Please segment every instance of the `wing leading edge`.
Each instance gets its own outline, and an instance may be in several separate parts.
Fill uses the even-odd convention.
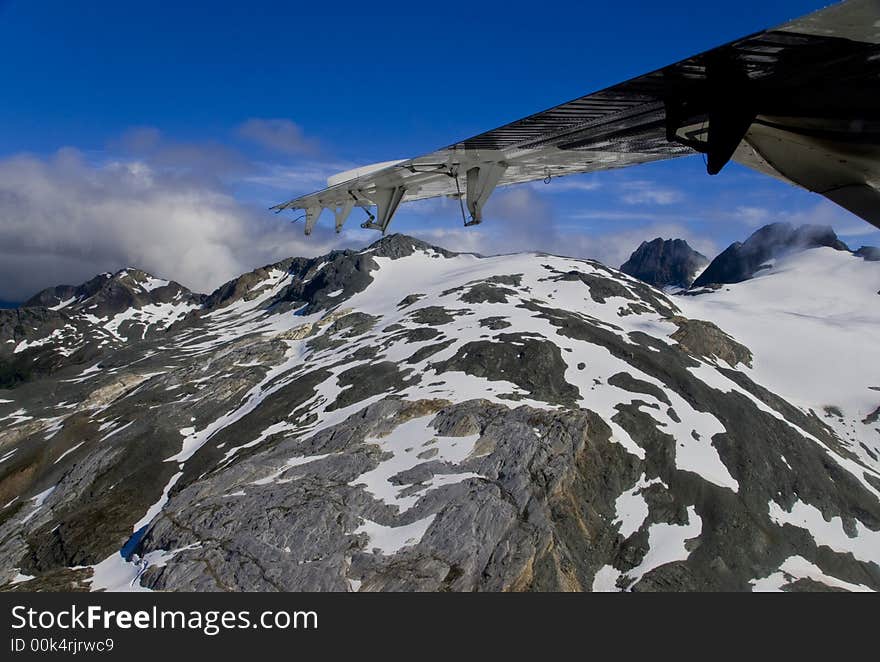
[[[497,186],[610,169],[700,153],[705,155],[708,174],[715,175],[732,159],[761,172],[822,195],[880,228],[880,0],[848,0],[766,31],[757,33],[644,75],[516,121],[420,157],[364,167],[331,178],[326,189],[279,204],[272,210],[299,209],[305,211],[305,234],[310,234],[323,209],[332,210],[338,233],[355,206],[367,210],[368,218],[361,226],[385,232],[400,203],[441,196],[460,199],[466,226],[481,222],[483,205]]]

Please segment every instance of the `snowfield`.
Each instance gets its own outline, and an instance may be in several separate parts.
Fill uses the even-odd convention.
[[[868,450],[880,455],[880,436],[877,432],[878,422],[864,422],[879,406],[880,369],[880,263],[866,261],[844,252],[822,246],[778,259],[751,280],[723,287],[715,292],[688,297],[677,297],[675,301],[688,317],[711,320],[749,347],[754,355],[752,379],[807,411],[816,411],[864,461],[871,461]]]

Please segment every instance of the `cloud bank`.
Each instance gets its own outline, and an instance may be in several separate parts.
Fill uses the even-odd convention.
[[[262,209],[245,205],[224,190],[190,174],[179,157],[174,169],[160,168],[146,160],[116,161],[99,165],[90,164],[80,152],[66,147],[47,159],[22,155],[0,160],[0,300],[23,300],[42,288],[62,283],[77,284],[100,272],[135,266],[179,282],[197,291],[210,291],[223,282],[253,268],[293,255],[314,254],[345,242],[323,227],[306,242],[300,231]]]

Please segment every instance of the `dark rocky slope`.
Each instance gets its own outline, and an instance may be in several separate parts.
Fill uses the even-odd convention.
[[[841,241],[829,226],[806,225],[795,227],[788,223],[774,223],[761,228],[751,235],[745,242],[732,244],[714,259],[693,283],[694,288],[706,286],[740,282],[750,278],[768,261],[793,252],[824,246],[843,251],[849,250],[846,244]]]
[[[691,248],[686,241],[679,239],[664,240],[658,237],[649,242],[643,242],[619,269],[623,272],[661,289],[665,287],[686,288],[691,285],[696,275],[709,261],[705,256]]]

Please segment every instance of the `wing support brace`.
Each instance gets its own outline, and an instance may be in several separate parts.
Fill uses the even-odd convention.
[[[324,208],[320,206],[313,206],[306,209],[304,234],[308,236],[312,233],[316,223]]]
[[[376,220],[369,220],[361,224],[361,228],[380,230],[384,235],[392,218],[396,212],[406,192],[405,186],[398,186],[391,188],[379,188],[372,197],[377,209]]]
[[[702,91],[690,98],[672,98],[666,100],[666,134],[669,141],[686,145],[706,155],[706,166],[708,174],[715,175],[729,162],[757,116],[759,103],[755,96],[755,90],[748,77],[738,64],[723,58],[714,58],[706,62],[706,77]],[[677,134],[677,130],[700,115],[705,118],[706,130],[706,140],[698,140]]]
[[[490,163],[469,168],[466,172],[466,196],[467,206],[471,219],[465,222],[465,226],[477,225],[482,222],[482,208],[496,187],[507,167],[504,163]]]
[[[335,230],[337,234],[341,232],[345,222],[353,209],[355,201],[354,195],[342,205],[335,205],[333,209],[335,219]]]
[[[707,157],[706,166],[708,175],[717,175],[729,161],[751,126],[757,115],[754,110],[742,105],[725,106],[715,107],[709,114],[708,133],[706,151]]]

